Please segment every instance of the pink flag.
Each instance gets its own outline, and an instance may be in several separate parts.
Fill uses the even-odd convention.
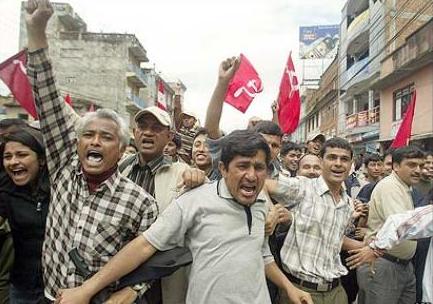
[[[281,81],[279,90],[278,101],[278,118],[280,127],[284,133],[290,134],[294,132],[299,124],[301,103],[299,92],[299,85],[297,77],[295,73],[294,65],[290,53],[287,61]]]
[[[68,104],[72,107],[72,100],[69,94],[67,94],[65,98],[65,102]]]
[[[23,50],[18,53],[0,64],[0,77],[3,81],[8,87],[15,98],[18,102],[33,118],[37,119],[37,114],[34,101],[31,85],[27,77],[25,67],[27,58],[25,50]]]
[[[163,110],[167,111],[167,107],[165,95],[165,89],[163,81],[159,80],[158,81],[158,89],[157,102],[157,106]]]
[[[229,84],[227,92],[225,97],[225,101],[243,113],[245,113],[255,96],[263,90],[262,82],[258,74],[255,69],[248,60],[242,53],[240,56],[240,64],[238,69]]]
[[[391,145],[392,148],[398,148],[406,146],[411,136],[412,124],[414,115],[416,100],[416,91],[414,91],[413,94],[412,98],[404,115],[404,117],[401,123],[394,140]]]

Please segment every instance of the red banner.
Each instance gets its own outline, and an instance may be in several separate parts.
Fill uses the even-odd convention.
[[[416,102],[416,91],[414,91],[412,97],[412,98],[404,115],[404,117],[401,123],[394,140],[391,145],[391,147],[396,148],[403,147],[407,145],[409,140],[411,136],[412,125],[414,114]]]

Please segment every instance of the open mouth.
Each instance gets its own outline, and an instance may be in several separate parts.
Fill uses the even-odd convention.
[[[148,138],[144,138],[141,143],[143,147],[147,148],[152,147],[153,147],[154,143],[154,141],[153,140]]]
[[[20,168],[18,169],[11,170],[13,176],[16,177],[22,177],[26,175],[27,174],[27,170],[25,169]]]
[[[89,150],[86,157],[89,162],[94,163],[100,163],[103,159],[103,154],[101,152],[94,150]]]
[[[255,196],[256,192],[256,186],[245,185],[241,185],[241,187],[240,188],[243,195],[244,196],[248,197]]]
[[[331,170],[331,173],[335,176],[339,177],[343,177],[345,172],[346,171],[343,171]]]

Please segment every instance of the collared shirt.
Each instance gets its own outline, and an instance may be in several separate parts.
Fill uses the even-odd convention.
[[[95,272],[105,265],[120,249],[140,232],[147,230],[158,216],[158,207],[153,198],[141,188],[123,176],[117,171],[100,185],[94,193],[89,193],[88,185],[83,175],[77,152],[77,140],[74,126],[68,118],[64,101],[60,99],[55,83],[51,64],[48,58],[46,49],[41,49],[29,54],[27,73],[32,84],[46,149],[47,164],[51,183],[51,202],[49,207],[43,253],[44,280],[47,296],[55,296],[60,288],[71,288],[81,285],[84,279],[78,272],[68,254],[73,248],[77,248],[89,270]]]
[[[433,205],[429,205],[424,207],[398,214],[390,215],[378,233],[375,240],[372,242],[371,246],[388,250],[392,248],[403,240],[424,238],[433,236]],[[432,271],[433,267],[433,238],[430,241],[430,245],[427,256],[425,266],[423,278],[423,302],[428,303],[433,302],[433,292],[432,288],[433,284],[433,275]]]
[[[292,209],[294,216],[293,222],[284,242],[281,252],[282,265],[285,271],[301,279],[315,283],[321,283],[328,282],[347,274],[347,270],[342,264],[339,256],[346,228],[349,223],[353,210],[350,204],[348,195],[342,189],[340,201],[336,202],[322,176],[312,179],[301,177],[292,178],[279,175],[277,191],[271,194],[272,198]]]
[[[369,213],[367,225],[367,232],[366,239],[369,240],[373,238],[389,216],[393,214],[400,213],[414,209],[414,206],[412,198],[412,189],[398,177],[394,170],[391,174],[383,179],[377,184],[372,193],[369,205]],[[407,240],[394,247],[387,253],[401,259],[411,259],[415,253],[416,249],[416,241],[411,241]]]
[[[252,215],[250,225],[247,219],[245,207],[234,200],[228,189],[224,178],[201,186],[183,194],[170,204],[154,224],[143,235],[157,250],[166,250],[179,246],[186,246],[192,251],[193,260],[189,280],[186,304],[215,304],[226,303],[249,304],[261,304],[270,303],[269,295],[266,284],[264,267],[273,260],[264,231],[267,208],[264,203],[265,198],[262,192],[256,202],[249,208]]]
[[[162,155],[150,161],[143,164],[140,161],[139,155],[138,153],[133,156],[133,161],[126,165],[121,171],[122,174],[130,179],[145,190],[155,198],[155,175],[157,171],[161,168],[167,167],[172,164],[172,160],[168,157]],[[126,158],[123,162],[129,162]]]

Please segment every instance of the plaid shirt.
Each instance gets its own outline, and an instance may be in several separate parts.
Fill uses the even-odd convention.
[[[315,283],[324,283],[347,274],[347,269],[342,265],[339,254],[341,250],[345,230],[350,220],[353,210],[350,204],[349,199],[345,191],[341,190],[341,198],[339,202],[335,202],[323,177],[312,179],[301,177],[292,178],[280,175],[278,181],[278,187],[276,192],[271,194],[272,198],[286,205],[294,211],[294,220],[288,233],[281,251],[281,258],[284,270],[289,273],[303,280]]]
[[[169,158],[162,155],[146,163],[142,164],[141,165],[138,153],[129,157],[133,158],[131,163],[131,159],[125,158],[120,165],[122,174],[130,179],[135,183],[140,186],[155,198],[155,175],[160,168],[165,168],[170,166],[172,162]],[[125,166],[121,165],[125,162]]]
[[[73,124],[67,119],[64,101],[60,98],[55,83],[51,64],[47,56],[47,50],[41,49],[29,54],[28,68],[27,72],[33,87],[36,104],[46,148],[47,164],[50,176],[51,188],[51,202],[48,215],[43,253],[44,278],[47,294],[54,297],[60,288],[70,288],[82,285],[83,277],[78,274],[75,267],[68,254],[71,249],[77,248],[89,270],[93,272],[97,271],[109,261],[120,249],[141,232],[146,230],[154,221],[158,213],[158,207],[153,198],[141,188],[128,179],[122,176],[118,171],[101,184],[95,193],[89,193],[88,186],[81,170],[81,166],[77,153],[77,145],[76,135]]]

